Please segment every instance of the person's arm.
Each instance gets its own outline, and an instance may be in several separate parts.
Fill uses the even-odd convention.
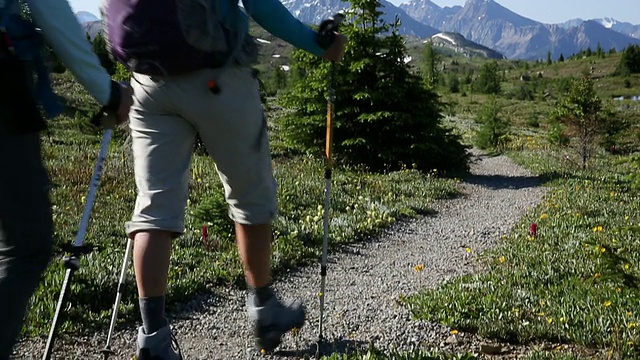
[[[243,0],[244,7],[249,15],[262,27],[270,33],[298,48],[306,51],[320,57],[325,53],[325,49],[321,48],[316,39],[316,33],[311,29],[293,16],[285,6],[278,0]]]
[[[92,50],[89,42],[86,37],[67,0],[26,0],[35,23],[41,28],[43,35],[56,54],[95,100],[101,105],[106,105],[117,100],[111,98],[113,84],[109,75],[101,65],[97,56]]]

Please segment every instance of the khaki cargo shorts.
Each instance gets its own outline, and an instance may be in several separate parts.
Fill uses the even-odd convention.
[[[231,220],[243,224],[268,224],[277,214],[276,184],[273,174],[265,121],[257,81],[248,67],[230,67],[221,72],[217,69],[206,69],[178,77],[153,77],[135,74],[131,82],[134,92],[134,102],[130,114],[130,123],[137,195],[132,219],[124,225],[128,235],[143,230],[165,230],[179,235],[184,232],[184,218],[188,195],[189,170],[196,134],[200,136],[215,164],[223,186]],[[220,89],[218,94],[212,93],[208,87],[209,81],[215,78]]]

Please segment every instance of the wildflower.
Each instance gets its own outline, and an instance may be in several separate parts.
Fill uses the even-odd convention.
[[[638,325],[634,322],[631,322],[627,325],[628,329],[632,329],[636,327]]]
[[[472,248],[466,247],[465,250],[467,253],[471,253],[472,250],[470,249]]]
[[[597,226],[593,228],[593,232],[601,232],[603,231],[603,227],[601,226]]]
[[[630,268],[630,264],[625,264],[624,267],[625,270],[629,270]]]
[[[622,291],[622,289],[620,288],[616,288],[616,292],[619,293],[623,292]]]
[[[504,263],[506,260],[505,256],[500,256],[499,258],[499,262],[502,263]]]
[[[612,302],[610,301],[605,301],[604,304],[605,307],[610,307],[612,304]]]
[[[540,215],[540,219],[542,220],[548,218],[548,215],[545,213],[544,213]]]
[[[260,350],[261,354],[266,354],[266,350],[264,349],[262,349]]]
[[[424,266],[423,264],[419,264],[419,265],[414,266],[414,271],[419,272],[423,270],[424,270]]]
[[[613,191],[611,191],[610,194],[610,196],[614,196],[617,194]]]
[[[629,220],[629,216],[625,216],[625,220]]]
[[[529,231],[530,236],[534,236],[533,237],[537,236],[537,231],[538,227],[536,223],[532,223],[530,226]]]
[[[626,315],[629,317],[633,316],[633,312],[629,311],[628,312],[627,310]]]
[[[552,318],[548,318],[547,321],[549,324],[553,323],[554,319],[551,317]]]
[[[599,277],[600,279],[600,274],[599,273],[595,273],[594,276],[594,278],[598,279]]]
[[[459,332],[458,330],[454,329],[449,332],[453,335],[457,335]]]

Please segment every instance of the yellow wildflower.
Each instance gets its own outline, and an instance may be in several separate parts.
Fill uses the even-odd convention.
[[[540,219],[542,219],[540,220],[548,218],[548,215],[545,213],[544,213],[540,215]]]
[[[472,248],[466,247],[465,250],[467,253],[471,253],[472,250],[470,249]]]
[[[458,330],[454,329],[449,332],[453,335],[457,335],[459,332]]]
[[[600,279],[600,274],[599,273],[595,273],[594,276],[594,278],[598,279],[599,277]]]
[[[593,228],[593,232],[601,232],[603,231],[603,227],[601,226],[597,226]]]
[[[424,270],[424,266],[423,264],[419,264],[419,265],[414,266],[414,271],[419,272],[423,270]]]
[[[505,256],[500,256],[499,258],[499,262],[502,263],[506,262],[506,260]]]
[[[612,302],[610,301],[605,301],[604,304],[605,307],[610,307],[612,304]]]
[[[634,322],[630,322],[627,326],[629,330],[630,329],[634,328],[638,325]]]

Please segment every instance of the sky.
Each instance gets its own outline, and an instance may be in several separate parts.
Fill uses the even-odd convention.
[[[620,21],[629,22],[636,25],[640,25],[640,0],[496,0],[501,5],[525,17],[544,23],[558,23],[577,18],[588,19],[610,17]],[[88,11],[98,16],[100,0],[68,0],[75,11]],[[442,7],[460,5],[464,5],[465,0],[431,0],[436,4]],[[397,5],[407,0],[388,0]]]

